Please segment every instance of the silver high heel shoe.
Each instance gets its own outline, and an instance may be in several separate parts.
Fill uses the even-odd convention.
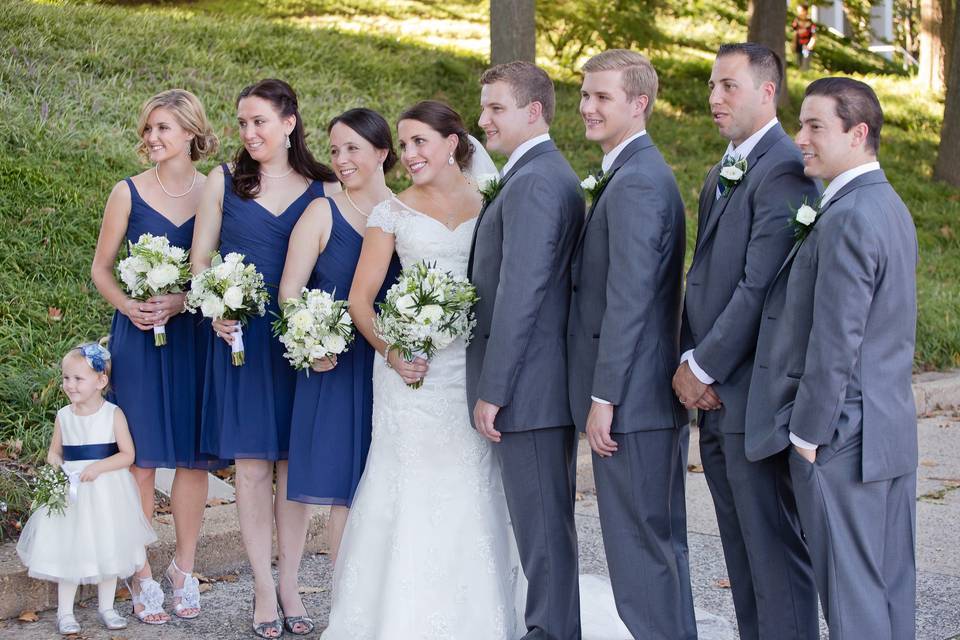
[[[199,580],[191,573],[183,572],[176,564],[174,559],[170,563],[163,577],[170,583],[173,598],[179,598],[178,602],[173,605],[173,614],[182,619],[196,619],[200,613],[200,601]],[[176,587],[174,580],[176,574],[183,576],[184,582],[181,588]],[[182,611],[195,608],[196,612],[192,615],[184,615]]]

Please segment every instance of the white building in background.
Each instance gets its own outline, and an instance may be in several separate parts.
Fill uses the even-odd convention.
[[[872,41],[870,49],[890,59],[895,49],[895,38],[893,22],[894,16],[894,9],[893,0],[879,0],[873,4],[871,12],[871,21]],[[822,4],[812,7],[812,16],[814,21],[828,28],[836,34],[845,37],[849,32],[843,5],[843,0],[833,0],[832,4]]]

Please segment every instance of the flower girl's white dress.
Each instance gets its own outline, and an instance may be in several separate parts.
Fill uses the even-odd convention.
[[[17,546],[17,551],[30,576],[39,579],[87,584],[98,583],[114,577],[123,578],[130,576],[144,565],[146,558],[145,546],[158,538],[143,514],[137,486],[128,468],[101,473],[93,482],[76,482],[76,499],[69,501],[63,515],[50,514],[45,506],[32,515],[23,530]],[[70,405],[60,409],[58,414],[64,451],[64,470],[68,475],[77,474],[90,464],[115,453],[114,416],[117,406],[105,401],[98,411],[88,416],[76,416]]]

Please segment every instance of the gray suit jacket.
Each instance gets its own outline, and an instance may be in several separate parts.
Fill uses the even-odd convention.
[[[477,322],[473,339],[467,350],[467,398],[471,412],[478,398],[502,407],[494,424],[499,431],[510,432],[572,425],[567,390],[566,328],[570,297],[570,259],[583,222],[584,202],[578,178],[552,141],[546,141],[527,151],[503,178],[501,190],[495,199],[483,209],[476,224],[470,258],[469,275],[481,298],[475,307]]]
[[[804,175],[801,153],[779,124],[765,134],[747,158],[747,170],[741,182],[724,196],[715,198],[720,164],[713,167],[700,194],[698,238],[692,264],[688,272],[681,335],[681,353],[693,347],[697,364],[716,380],[713,387],[723,402],[723,408],[709,414],[723,433],[743,433],[748,389],[750,383],[762,305],[769,285],[793,244],[793,233],[790,227],[791,206],[797,207],[805,196],[811,203],[818,197],[819,185]]]
[[[892,479],[916,469],[918,455],[915,407],[911,387],[916,321],[916,273],[918,249],[915,229],[909,212],[881,171],[872,171],[849,182],[827,203],[806,240],[792,251],[780,271],[765,302],[755,369],[749,397],[746,436],[747,455],[755,461],[789,447],[789,430],[808,441],[824,447],[818,455],[826,457],[862,428],[862,481]]]
[[[685,233],[684,206],[673,174],[649,136],[645,134],[625,147],[610,168],[608,182],[588,215],[573,258],[573,287],[568,330],[569,386],[573,418],[579,429],[584,430],[592,395],[615,404],[612,432],[624,433],[677,427],[685,423],[685,412],[672,391],[671,379],[677,365]]]

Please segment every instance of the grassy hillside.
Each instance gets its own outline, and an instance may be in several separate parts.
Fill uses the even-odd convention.
[[[170,2],[148,7],[118,2],[102,5],[11,0],[0,14],[0,287],[0,443],[21,439],[25,458],[42,454],[54,411],[61,404],[56,367],[59,356],[73,343],[105,334],[111,311],[95,293],[88,273],[103,205],[114,182],[143,169],[134,155],[136,110],[145,98],[162,89],[182,86],[201,96],[226,148],[218,160],[228,159],[238,146],[234,118],[234,97],[242,86],[265,76],[285,77],[298,91],[315,152],[325,158],[324,122],[345,108],[362,105],[378,109],[391,119],[416,100],[432,97],[449,101],[473,124],[477,114],[477,77],[485,65],[475,45],[458,46],[457,32],[482,33],[486,9],[484,3],[368,0],[267,0]],[[947,367],[960,365],[960,242],[957,237],[960,192],[930,183],[943,104],[921,93],[903,76],[864,76],[876,88],[887,111],[882,160],[891,179],[912,210],[921,236],[920,317],[917,368]],[[709,119],[705,101],[713,47],[723,38],[742,38],[745,32],[739,12],[719,2],[708,20],[692,15],[670,24],[677,43],[654,55],[663,89],[650,130],[677,174],[688,209],[688,237],[693,246],[696,193],[704,174],[725,147]],[[597,167],[602,153],[584,142],[577,112],[577,80],[544,60],[560,82],[555,137],[579,174]],[[795,130],[796,106],[811,72],[801,78],[794,73],[790,87],[794,106],[781,116],[789,130]],[[422,21],[423,32],[402,30],[413,19]],[[862,68],[883,68],[866,57]],[[401,187],[403,176],[395,172],[390,181]]]

